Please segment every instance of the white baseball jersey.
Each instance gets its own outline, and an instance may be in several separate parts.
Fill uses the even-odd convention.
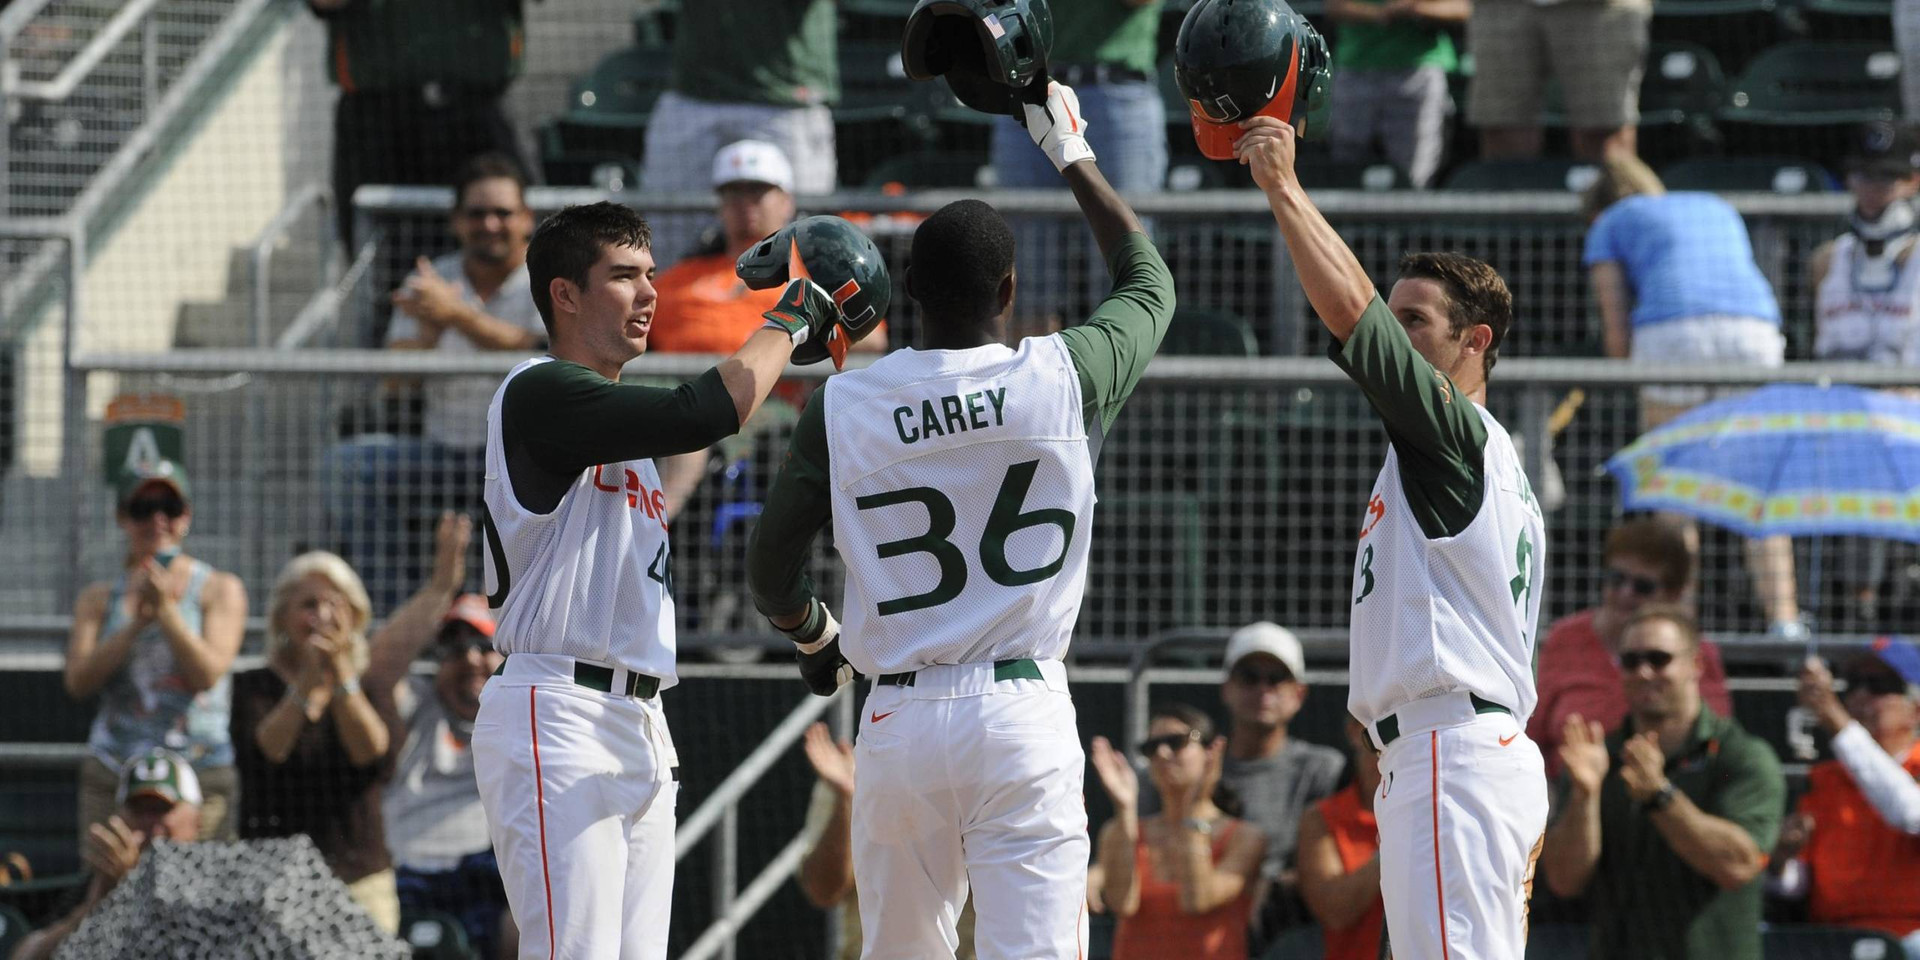
[[[652,459],[606,463],[583,471],[549,514],[525,510],[512,488],[504,453],[501,406],[508,386],[516,376],[552,358],[539,356],[517,365],[495,392],[488,409],[485,484],[485,588],[497,616],[496,648],[508,655],[524,653],[555,654],[619,666],[661,679],[663,689],[675,683],[676,634],[665,497]]]
[[[851,665],[869,676],[913,670],[932,664],[961,664],[1020,658],[1060,659],[1068,648],[1084,590],[1095,493],[1079,375],[1061,338],[1026,338],[1017,351],[998,344],[963,350],[897,350],[867,368],[834,376],[825,383],[831,507],[836,547],[847,567],[841,648]]]
[[[1855,235],[1847,234],[1835,239],[1828,268],[1815,296],[1817,323],[1814,351],[1818,358],[1909,365],[1920,364],[1920,267],[1914,255],[1920,234],[1889,243],[1880,257],[1868,258]]]
[[[1464,530],[1451,537],[1428,539],[1411,509],[1403,487],[1398,450],[1390,445],[1362,520],[1355,561],[1350,620],[1351,650],[1349,712],[1368,725],[1414,700],[1450,691],[1469,691],[1512,710],[1523,726],[1537,701],[1531,660],[1543,583],[1545,532],[1542,516],[1508,433],[1484,407],[1473,405],[1488,433],[1482,452],[1482,499],[1479,512]]]

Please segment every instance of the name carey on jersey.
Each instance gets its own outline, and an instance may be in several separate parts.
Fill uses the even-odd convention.
[[[1004,425],[1006,387],[921,399],[918,405],[902,405],[893,409],[893,419],[901,443],[912,444],[927,439]]]

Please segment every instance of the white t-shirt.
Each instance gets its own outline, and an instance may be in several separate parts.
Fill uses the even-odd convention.
[[[427,439],[447,446],[472,449],[484,445],[487,436],[483,415],[496,384],[490,377],[438,377],[426,377],[422,434]],[[456,251],[432,260],[433,269],[459,290],[462,300],[491,317],[545,338],[545,328],[531,297],[529,274],[524,264],[511,273],[491,297],[482,299],[469,281],[463,265],[463,255]],[[388,343],[420,337],[420,321],[398,310],[393,313],[387,335]],[[483,351],[457,330],[447,330],[439,337],[434,349],[441,352],[471,354]]]

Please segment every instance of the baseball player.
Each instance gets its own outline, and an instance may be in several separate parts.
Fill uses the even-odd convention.
[[[1400,277],[1385,302],[1342,239],[1312,205],[1294,175],[1294,129],[1280,118],[1248,118],[1234,150],[1268,198],[1308,298],[1333,335],[1330,356],[1360,387],[1387,429],[1390,447],[1360,522],[1352,593],[1349,712],[1369,728],[1384,779],[1374,805],[1380,829],[1382,890],[1394,957],[1402,959],[1454,957],[1519,960],[1524,954],[1527,896],[1548,812],[1542,754],[1522,730],[1537,700],[1531,667],[1543,581],[1545,525],[1510,437],[1484,406],[1487,377],[1511,321],[1511,293],[1493,268],[1463,255],[1423,253],[1403,257]]]
[[[507,660],[483,689],[471,740],[475,773],[510,906],[521,930],[521,958],[665,958],[673,870],[677,760],[657,694],[676,682],[673,580],[664,499],[653,458],[701,449],[735,432],[767,395],[797,345],[824,335],[837,312],[826,292],[804,276],[793,278],[765,326],[719,366],[673,390],[618,383],[623,364],[644,352],[656,312],[649,228],[640,214],[605,202],[567,208],[545,221],[531,237],[528,259],[533,295],[549,335],[550,355],[524,361],[509,373],[488,406],[483,512],[485,584],[497,621],[494,643]]]
[[[1113,275],[1113,288],[1086,324],[1009,348],[1002,343],[1015,292],[1013,236],[996,210],[974,199],[949,204],[922,223],[914,235],[907,289],[921,307],[924,349],[898,350],[864,369],[833,376],[808,404],[749,546],[749,577],[757,607],[799,643],[801,672],[814,693],[829,695],[856,670],[875,679],[859,729],[852,832],[866,960],[952,958],[958,941],[954,923],[971,886],[976,911],[975,948],[982,959],[1084,956],[1088,838],[1083,796],[1084,760],[1063,664],[1084,590],[1099,445],[1167,329],[1174,304],[1172,277],[1133,213],[1098,172],[1073,91],[1056,83],[1045,87],[1045,103],[1025,105],[1026,128],[1070,186]],[[844,634],[802,573],[808,545],[829,520],[847,571]]]

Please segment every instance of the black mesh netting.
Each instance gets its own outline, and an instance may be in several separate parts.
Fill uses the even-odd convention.
[[[133,871],[62,945],[56,960],[254,958],[269,960],[388,958],[403,960],[411,955],[405,944],[384,932],[351,900],[345,887],[328,868],[309,839],[300,837],[239,843],[153,844]]]

